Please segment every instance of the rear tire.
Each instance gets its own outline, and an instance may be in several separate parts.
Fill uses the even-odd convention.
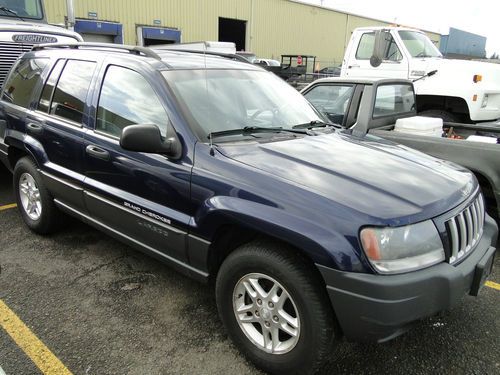
[[[29,228],[35,232],[41,234],[47,234],[56,230],[61,224],[63,215],[57,208],[50,193],[45,186],[41,176],[33,160],[29,157],[23,157],[16,163],[13,174],[14,193],[16,198],[18,208],[24,221]]]
[[[242,353],[259,368],[274,374],[313,374],[321,367],[327,355],[331,354],[332,345],[335,337],[334,330],[334,315],[324,285],[317,276],[314,266],[301,256],[286,246],[270,242],[256,241],[240,247],[228,256],[220,268],[216,283],[216,298],[220,316],[230,337]]]

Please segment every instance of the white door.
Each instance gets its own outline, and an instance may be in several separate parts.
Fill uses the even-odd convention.
[[[364,77],[387,78],[395,78],[408,79],[408,59],[402,52],[401,48],[393,37],[390,32],[383,32],[387,41],[387,47],[381,65],[375,68],[370,63],[370,57],[372,57],[375,40],[375,31],[368,31],[360,34],[357,40],[357,49],[351,50],[348,63],[346,69],[346,75],[350,77]]]

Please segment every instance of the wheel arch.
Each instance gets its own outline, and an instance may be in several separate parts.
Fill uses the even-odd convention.
[[[467,122],[470,122],[470,110],[466,100],[464,98],[460,97],[441,95],[420,95],[416,94],[417,102],[417,112],[419,113],[424,111],[433,110],[439,110],[451,113],[457,116],[461,117],[461,120],[467,120]]]
[[[204,267],[213,278],[222,263],[230,253],[243,244],[259,238],[279,242],[285,244],[311,261],[311,262],[338,269],[347,256],[351,259],[349,263],[355,267],[361,267],[361,261],[346,238],[332,228],[325,228],[320,225],[316,225],[305,219],[288,213],[281,209],[233,197],[219,197],[204,205],[205,213],[197,215],[197,230],[200,237],[208,239],[205,256],[201,258],[190,252],[190,259],[197,258],[199,268]]]

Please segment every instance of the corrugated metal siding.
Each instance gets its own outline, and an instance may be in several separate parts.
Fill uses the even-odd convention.
[[[153,25],[154,20],[161,20],[163,26],[181,29],[183,42],[206,40],[218,40],[218,17],[234,18],[247,21],[247,47],[259,56],[279,59],[281,54],[305,54],[316,55],[319,61],[325,62],[323,66],[334,61],[340,63],[353,29],[361,26],[386,25],[384,22],[286,0],[111,0],[74,0],[76,18],[88,18],[88,12],[97,12],[99,20],[119,22],[123,24],[125,44],[137,44],[136,25]],[[65,0],[45,0],[49,23],[63,23],[66,10]],[[439,34],[428,33],[432,40],[439,41]]]

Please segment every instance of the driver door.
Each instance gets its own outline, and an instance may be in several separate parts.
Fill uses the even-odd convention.
[[[165,138],[169,122],[169,117],[165,105],[155,90],[154,85],[142,73],[119,65],[109,64],[106,68],[100,87],[94,127],[85,134],[85,182],[84,200],[92,219],[109,228],[114,232],[150,250],[187,263],[185,243],[190,214],[190,175],[192,167],[189,160],[171,160],[163,155],[136,152],[125,150],[120,146],[119,138],[124,127],[134,124],[156,124]]]
[[[391,33],[387,31],[383,32],[387,42],[387,46],[385,52],[381,65],[377,67],[371,66],[370,59],[373,53],[375,42],[375,32],[371,31],[360,34],[357,44],[357,50],[350,53],[355,55],[350,56],[346,71],[346,75],[350,77],[394,78],[407,79],[409,72],[409,64],[408,60],[401,51],[403,50]]]

